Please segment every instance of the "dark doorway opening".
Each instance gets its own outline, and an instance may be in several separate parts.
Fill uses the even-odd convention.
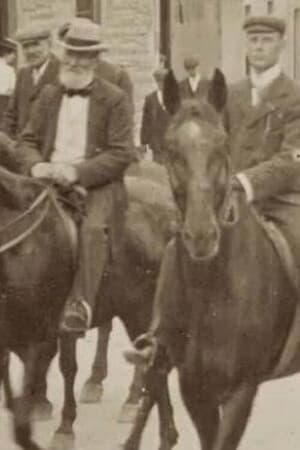
[[[160,0],[160,54],[166,56],[166,64],[169,66],[171,62],[171,47],[170,43],[171,23],[171,4],[170,0]]]

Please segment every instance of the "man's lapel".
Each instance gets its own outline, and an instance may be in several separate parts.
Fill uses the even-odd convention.
[[[44,150],[45,154],[45,158],[48,159],[55,147],[55,142],[58,122],[60,106],[62,101],[63,93],[63,89],[61,86],[57,86],[55,90],[51,101],[51,105],[49,105],[50,111],[49,117],[47,119],[48,123],[46,128],[47,132],[45,139],[45,146]]]
[[[99,139],[98,140],[99,132],[99,128],[97,125],[99,119],[102,115],[103,109],[103,104],[105,100],[105,92],[99,84],[99,80],[95,80],[90,96],[89,108],[88,115],[87,142],[86,153],[88,157],[94,152],[98,145]]]
[[[281,74],[265,91],[262,99],[259,105],[253,107],[251,112],[248,117],[247,126],[252,126],[258,121],[259,121],[271,113],[276,110],[281,103],[283,98],[288,95],[287,79],[285,75]]]
[[[53,84],[56,80],[58,73],[58,62],[54,56],[50,56],[50,58],[47,66],[44,72],[41,76],[38,81],[34,86],[33,81],[33,75],[31,70],[31,74],[32,92],[31,99],[33,100],[37,97],[43,87],[48,84]]]
[[[249,79],[244,80],[246,81],[241,82],[239,87],[234,93],[233,103],[237,109],[237,114],[240,122],[247,119],[252,112],[253,106],[252,108],[251,101],[251,84]]]

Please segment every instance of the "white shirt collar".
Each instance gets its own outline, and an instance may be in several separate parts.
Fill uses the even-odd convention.
[[[47,59],[40,67],[36,68],[34,68],[32,72],[33,74],[33,79],[35,84],[37,83],[44,73],[49,63],[49,59]]]
[[[162,91],[159,89],[157,89],[156,92],[157,98],[159,103],[162,107],[164,109],[163,95]]]
[[[257,88],[259,90],[263,89],[267,87],[271,84],[279,77],[282,72],[282,69],[280,64],[278,63],[261,73],[257,73],[252,67],[250,70],[250,79],[253,87]]]
[[[192,90],[194,93],[197,89],[198,85],[201,80],[201,76],[202,75],[198,74],[194,77],[188,77],[188,80]]]

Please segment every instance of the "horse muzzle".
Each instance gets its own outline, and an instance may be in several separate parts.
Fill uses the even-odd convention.
[[[206,230],[205,233],[197,234],[192,233],[188,230],[184,228],[181,233],[182,241],[186,249],[192,260],[197,261],[207,261],[212,259],[218,254],[220,243],[220,233],[218,229],[213,226],[210,230]]]

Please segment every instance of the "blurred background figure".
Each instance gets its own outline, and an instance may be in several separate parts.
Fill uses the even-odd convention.
[[[8,107],[1,122],[1,130],[9,136],[12,140],[17,140],[20,134],[23,130],[29,118],[30,112],[33,104],[38,97],[43,87],[47,84],[52,84],[56,83],[59,69],[59,61],[52,52],[51,47],[52,43],[51,34],[51,30],[41,25],[35,24],[28,27],[17,30],[15,39],[20,45],[25,65],[17,73],[17,78],[14,92],[9,101]]]
[[[148,95],[146,97],[144,102],[140,138],[141,144],[144,148],[145,156],[149,160],[149,150],[153,160],[159,163],[164,163],[163,146],[163,141],[167,126],[168,126],[170,116],[166,109],[163,99],[163,91],[164,80],[168,72],[168,69],[161,67],[154,71],[153,75],[156,85],[156,89]]]
[[[17,46],[16,42],[8,38],[3,38],[0,42],[0,121],[2,118],[3,112],[6,110],[9,99],[15,88],[16,79],[15,68],[17,53]]]
[[[180,94],[181,100],[196,99],[202,100],[201,99],[206,96],[208,89],[209,85],[209,81],[201,75],[200,64],[200,59],[196,56],[189,56],[184,59],[184,67],[187,74],[187,77],[182,80],[179,84]]]

